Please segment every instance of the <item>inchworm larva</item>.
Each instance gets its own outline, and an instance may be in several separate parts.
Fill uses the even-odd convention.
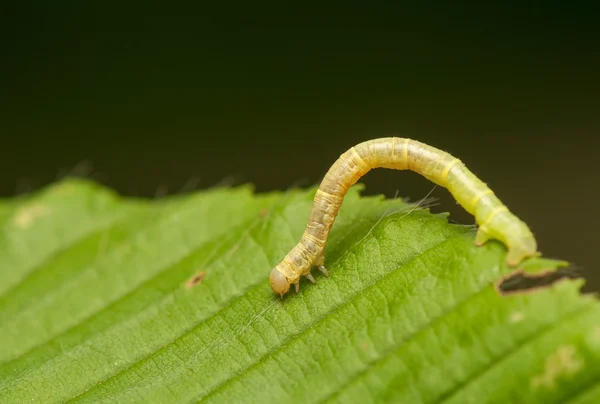
[[[348,189],[370,170],[377,167],[401,170],[411,170],[422,175],[431,181],[449,190],[459,204],[474,216],[479,227],[475,239],[475,244],[480,246],[490,239],[496,239],[502,242],[508,249],[506,260],[509,266],[515,266],[525,258],[536,254],[537,250],[536,240],[527,225],[513,214],[506,207],[485,184],[466,168],[460,160],[443,151],[414,140],[403,138],[389,137],[371,140],[358,144],[342,154],[325,175],[315,196],[306,229],[300,241],[270,273],[270,283],[274,291],[282,297],[293,283],[298,293],[300,276],[305,276],[314,283],[310,270],[314,265],[326,275],[328,275],[324,265],[324,249],[328,236]]]

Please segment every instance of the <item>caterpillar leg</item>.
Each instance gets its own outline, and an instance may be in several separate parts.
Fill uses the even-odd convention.
[[[491,239],[495,239],[505,244],[507,250],[506,261],[509,266],[513,267],[519,264],[526,258],[537,255],[537,244],[533,235],[525,223],[520,220],[511,213],[503,209],[502,214],[494,216],[492,220],[487,221],[479,227],[475,237],[475,245],[481,246]]]
[[[309,279],[312,283],[316,283],[315,279],[314,278],[310,272],[308,272],[308,273],[304,275],[307,279]]]
[[[319,270],[321,272],[326,276],[329,277],[329,274],[324,264],[324,257],[325,256],[321,255],[315,260],[314,264]]]
[[[483,228],[480,227],[477,231],[475,238],[475,245],[477,246],[481,246],[485,244],[490,238]]]
[[[316,267],[326,276],[329,277],[329,274],[325,266],[324,265],[320,265]]]

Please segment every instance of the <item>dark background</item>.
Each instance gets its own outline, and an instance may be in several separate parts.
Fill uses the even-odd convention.
[[[0,20],[0,198],[35,190],[67,174],[86,175],[125,194],[152,197],[225,183],[253,182],[259,192],[315,184],[345,149],[368,138],[395,135],[414,138],[446,150],[463,160],[519,216],[531,226],[545,255],[572,261],[590,281],[589,289],[600,290],[600,273],[592,259],[598,244],[598,153],[600,121],[600,45],[596,10],[550,2],[537,6],[521,4],[434,7],[427,5],[358,7],[349,4],[309,9],[273,3],[260,8],[254,3],[225,3],[219,7],[198,2],[185,5],[139,3],[28,1],[14,7],[3,3]],[[376,170],[364,178],[368,194],[400,195],[417,201],[430,191],[433,185],[415,174]],[[471,224],[474,220],[458,206],[444,189],[438,188],[431,195],[439,200],[433,211],[451,211],[453,221]]]

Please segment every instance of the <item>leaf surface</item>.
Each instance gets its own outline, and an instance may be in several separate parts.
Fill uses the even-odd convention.
[[[600,307],[594,297],[579,294],[582,280],[560,280],[545,288],[500,295],[497,284],[515,271],[505,266],[505,247],[493,241],[480,248],[474,246],[474,227],[449,224],[446,216],[399,201],[360,196],[361,186],[354,186],[346,198],[327,245],[326,261],[331,277],[318,276],[315,286],[303,280],[300,294],[289,293],[283,301],[273,294],[267,280],[271,269],[301,237],[316,189],[254,195],[250,187],[220,188],[154,201],[126,198],[88,181],[65,180],[24,199],[0,201],[0,402],[249,402],[565,402],[594,402],[600,398]],[[523,272],[534,275],[555,270],[565,263],[536,257],[523,264]]]

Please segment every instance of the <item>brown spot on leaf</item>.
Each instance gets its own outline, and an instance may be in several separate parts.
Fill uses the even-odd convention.
[[[197,285],[201,284],[206,274],[206,272],[202,271],[203,272],[199,272],[196,274],[186,282],[186,287],[189,288],[193,287]]]

